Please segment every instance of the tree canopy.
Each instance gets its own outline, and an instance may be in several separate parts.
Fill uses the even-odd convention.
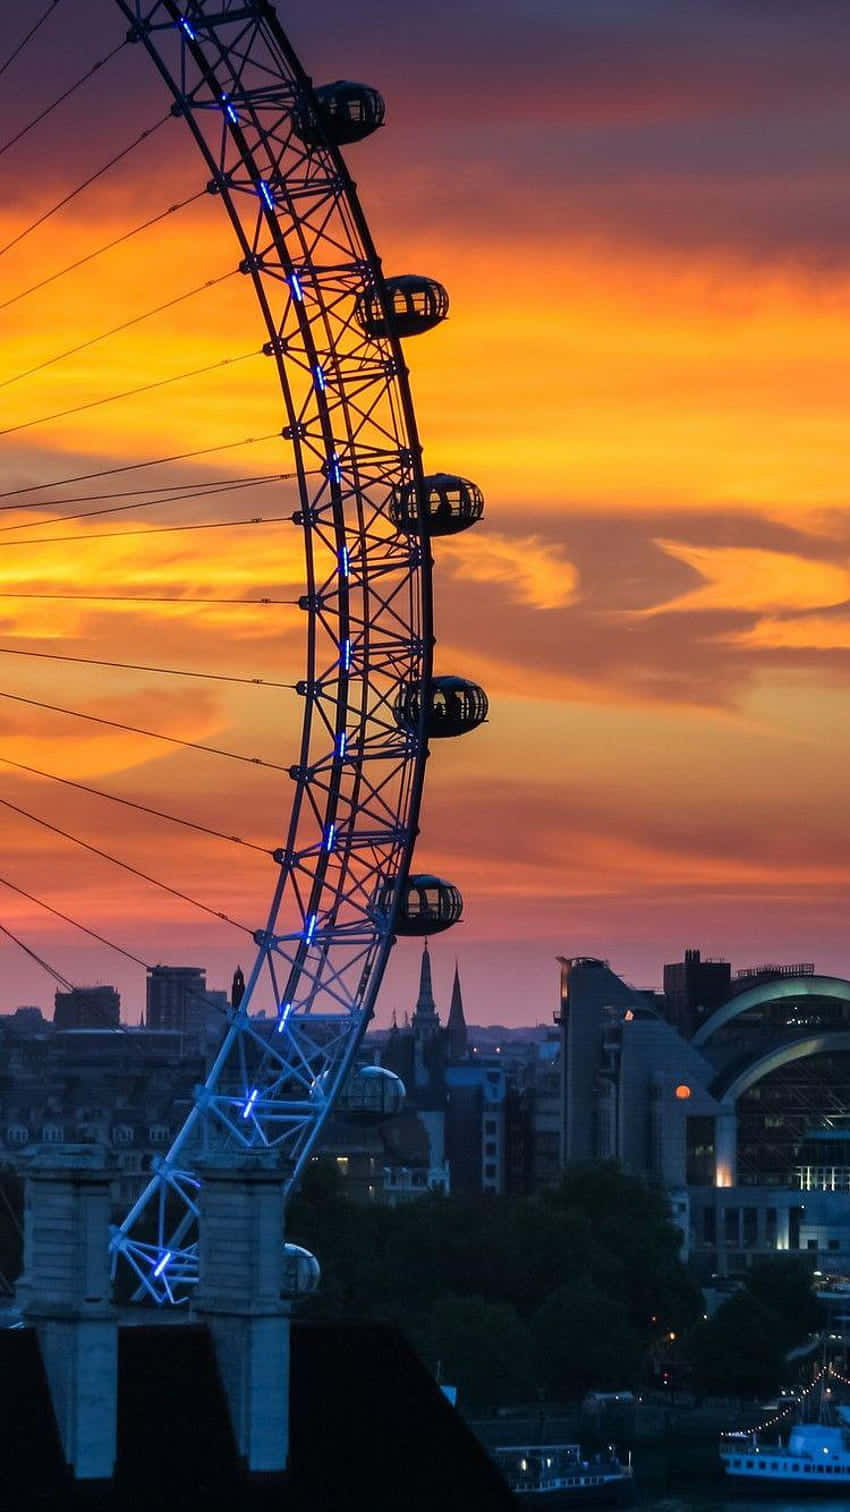
[[[468,1407],[494,1406],[544,1396],[558,1400],[580,1395],[589,1387],[636,1385],[647,1350],[669,1330],[684,1331],[702,1314],[702,1300],[679,1258],[680,1236],[672,1224],[664,1194],[623,1173],[613,1162],[568,1167],[560,1186],[533,1197],[432,1195],[395,1208],[352,1204],[317,1171],[289,1211],[288,1235],[315,1250],[322,1264],[323,1285],[311,1307],[318,1316],[361,1316],[395,1321],[405,1329],[433,1370],[440,1361],[446,1381],[453,1371]]]

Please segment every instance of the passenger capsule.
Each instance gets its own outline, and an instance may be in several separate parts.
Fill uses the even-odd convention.
[[[449,297],[444,287],[437,281],[421,275],[409,274],[383,280],[383,292],[388,315],[385,315],[380,292],[377,286],[370,287],[360,295],[357,305],[357,318],[364,332],[372,338],[386,337],[393,333],[401,338],[419,334],[431,329],[445,319],[449,309]]]
[[[452,535],[460,532],[480,521],[484,511],[484,499],[480,488],[474,483],[457,475],[438,473],[423,477],[421,495],[414,482],[392,493],[389,510],[391,518],[398,529],[406,534],[418,533],[420,515],[430,536]]]
[[[297,134],[307,146],[319,145],[323,140],[337,146],[343,146],[362,140],[383,125],[386,111],[385,101],[377,90],[365,84],[346,80],[340,80],[317,87],[308,103],[296,111],[293,124]]]
[[[462,916],[463,900],[460,892],[452,883],[428,874],[409,875],[402,892],[395,929],[399,936],[426,936],[440,932],[457,923]],[[392,903],[393,883],[386,883],[379,891],[375,901],[376,910],[388,915]]]
[[[427,738],[432,739],[460,736],[474,729],[486,720],[489,708],[487,696],[482,688],[475,683],[456,676],[441,676],[432,679],[428,689],[425,731]],[[420,683],[409,683],[404,685],[395,705],[395,716],[400,728],[412,731],[418,729],[422,702],[422,689]]]
[[[306,1296],[316,1291],[320,1280],[321,1272],[318,1260],[309,1250],[291,1243],[284,1243],[283,1248],[282,1283],[281,1289],[283,1297],[294,1298]]]
[[[368,1124],[379,1123],[401,1111],[407,1093],[403,1081],[387,1068],[368,1064],[354,1071],[343,1088],[336,1105],[337,1111],[349,1121]]]

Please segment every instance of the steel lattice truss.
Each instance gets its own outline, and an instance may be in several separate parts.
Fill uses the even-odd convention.
[[[312,98],[312,88],[268,4],[217,0],[116,1],[131,27],[131,39],[151,56],[205,158],[210,192],[220,197],[239,241],[242,271],[253,283],[267,331],[266,351],[279,376],[301,497],[293,527],[303,530],[306,568],[304,714],[288,830],[276,855],[279,872],[242,1003],[233,1015],[215,1062],[179,1135],[112,1241],[115,1255],[124,1255],[147,1293],[162,1302],[195,1276],[196,1160],[223,1143],[253,1149],[276,1146],[294,1182],[350,1069],[367,1024],[392,942],[394,917],[415,839],[426,751],[424,729],[400,730],[393,709],[401,684],[429,686],[432,648],[430,560],[425,537],[398,533],[388,513],[394,491],[421,487],[420,448],[398,339],[366,337],[357,319],[357,300],[366,292],[385,300],[379,264],[344,161],[333,145],[306,145],[298,133],[299,113]]]

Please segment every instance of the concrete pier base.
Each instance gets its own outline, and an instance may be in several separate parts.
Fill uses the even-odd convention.
[[[283,1268],[283,1177],[273,1162],[263,1166],[255,1156],[248,1164],[242,1154],[229,1159],[222,1157],[200,1169],[199,1278],[193,1311],[199,1322],[206,1323],[212,1336],[238,1450],[246,1470],[253,1475],[281,1475],[287,1467],[289,1448],[289,1390],[290,1318],[288,1305],[281,1300]]]
[[[117,1433],[117,1321],[112,1302],[107,1247],[110,1212],[110,1174],[103,1149],[87,1146],[63,1146],[39,1150],[28,1162],[25,1208],[24,1273],[18,1288],[25,1321],[35,1327],[65,1459],[76,1480],[106,1482],[114,1475]]]

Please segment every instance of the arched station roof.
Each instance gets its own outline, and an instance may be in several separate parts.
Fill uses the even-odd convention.
[[[721,1073],[712,1090],[715,1097],[724,1104],[733,1104],[751,1087],[778,1069],[799,1059],[806,1058],[819,1054],[839,1051],[850,1052],[850,1029],[813,1034],[776,1046],[756,1057],[732,1073],[732,1078],[728,1085],[723,1085],[726,1073]]]
[[[813,975],[815,976],[784,977],[764,982],[732,998],[713,1013],[700,1027],[694,1035],[691,1042],[696,1046],[705,1044],[713,1034],[731,1020],[750,1009],[785,999],[797,999],[803,997],[829,998],[850,1003],[850,981],[841,978]]]

